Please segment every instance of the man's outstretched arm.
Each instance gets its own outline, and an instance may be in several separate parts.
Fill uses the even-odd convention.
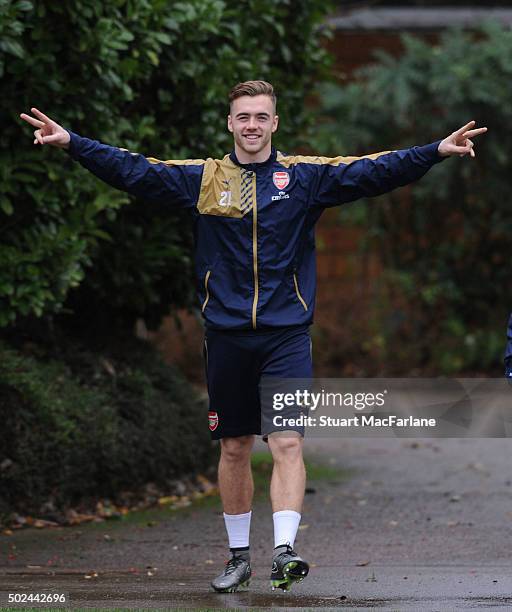
[[[462,157],[466,155],[475,156],[473,138],[486,132],[487,128],[474,128],[475,122],[471,121],[444,139],[431,144],[402,150],[385,152],[358,158],[332,158],[322,165],[314,204],[321,206],[331,206],[356,200],[360,198],[377,196],[419,179],[435,164],[449,156],[458,155]]]
[[[33,117],[24,113],[19,116],[34,127],[34,145],[49,145],[64,149],[83,166],[105,182],[114,187],[146,200],[168,201],[175,206],[186,208],[195,206],[198,200],[204,160],[162,161],[137,154],[82,137],[67,130],[37,109],[32,107]]]

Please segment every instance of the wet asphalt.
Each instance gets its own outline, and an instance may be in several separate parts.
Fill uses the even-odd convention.
[[[137,513],[124,520],[40,530],[31,528],[0,536],[0,609],[7,606],[7,594],[62,593],[67,596],[66,608],[181,608],[240,609],[437,610],[512,609],[512,441],[500,439],[310,439],[305,443],[308,457],[344,471],[308,483],[303,518],[295,549],[311,563],[310,576],[287,593],[269,591],[269,576],[272,547],[272,523],[269,499],[260,499],[254,504],[251,537],[253,577],[248,591],[221,595],[209,591],[209,580],[220,571],[226,558],[226,542],[221,509],[214,500],[176,512],[167,508]]]

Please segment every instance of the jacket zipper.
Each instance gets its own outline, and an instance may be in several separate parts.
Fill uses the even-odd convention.
[[[206,274],[204,283],[206,295],[205,299],[202,306],[201,311],[203,314],[209,299],[208,282],[211,274],[211,270],[208,270]]]
[[[252,310],[252,324],[254,330],[257,326],[256,320],[256,316],[258,300],[259,287],[258,270],[257,243],[257,202],[256,197],[254,194],[253,207],[253,263],[254,285],[254,294]]]
[[[294,272],[293,275],[294,282],[296,294],[298,298],[305,310],[306,312],[308,309],[308,307],[301,294],[300,293],[297,279],[296,272]]]

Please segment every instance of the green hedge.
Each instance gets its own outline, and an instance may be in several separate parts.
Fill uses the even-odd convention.
[[[501,375],[507,317],[512,305],[509,258],[512,228],[510,181],[511,140],[504,135],[504,128],[512,122],[509,85],[512,77],[512,31],[489,22],[474,32],[447,30],[434,45],[412,36],[403,36],[404,51],[397,58],[379,52],[375,64],[359,71],[354,82],[330,85],[323,90],[321,112],[324,122],[317,134],[316,146],[325,151],[353,154],[407,147],[443,138],[472,119],[489,128],[488,133],[475,139],[476,159],[450,159],[437,166],[409,191],[403,189],[375,201],[355,205],[351,213],[340,211],[344,220],[350,219],[363,224],[367,230],[366,246],[378,254],[384,268],[373,313],[376,320],[370,322],[366,337],[369,344],[381,348],[368,354],[366,359],[373,371],[403,373],[413,369],[431,373],[490,372]]]
[[[53,351],[29,342],[17,350],[3,342],[0,346],[0,513],[15,510],[37,513],[42,504],[50,500],[61,509],[89,497],[108,497],[113,499],[123,490],[135,492],[149,481],[165,489],[171,480],[206,470],[211,463],[213,451],[206,422],[206,404],[179,374],[162,363],[145,343],[131,340],[113,350],[95,353],[78,344],[63,340]]]
[[[126,208],[130,198],[103,185],[60,151],[32,146],[32,130],[19,119],[19,113],[35,105],[65,126],[87,136],[164,159],[223,155],[232,145],[232,137],[226,130],[227,92],[237,81],[263,77],[276,84],[282,121],[279,138],[287,149],[296,145],[307,120],[303,102],[325,61],[318,26],[330,5],[320,0],[190,0],[186,2],[153,0],[69,0],[65,2],[17,0],[0,0],[0,73],[4,111],[0,121],[0,327],[20,323],[25,317],[46,315],[72,308],[77,316],[105,323],[103,333],[114,327],[130,328],[139,316],[155,327],[171,305],[192,304],[189,224],[183,218],[170,215],[168,210],[138,202]],[[82,290],[65,305],[68,294],[82,284]]]

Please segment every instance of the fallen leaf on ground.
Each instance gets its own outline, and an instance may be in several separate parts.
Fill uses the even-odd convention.
[[[200,484],[202,487],[204,494],[209,495],[207,494],[212,494],[216,493],[217,489],[217,487],[209,480],[203,475],[199,474],[196,479]]]
[[[92,514],[88,514],[80,513],[72,509],[66,510],[66,521],[68,525],[77,525],[82,523],[87,522],[98,520],[97,516]]]
[[[167,505],[176,502],[179,498],[175,495],[170,495],[172,496],[167,496],[159,498],[158,503],[161,505]]]
[[[402,445],[406,448],[411,448],[416,449],[421,447],[422,445],[418,442],[412,442],[410,443],[405,443]]]
[[[32,525],[32,526],[37,528],[54,527],[59,526],[57,522],[40,519],[35,519]]]

